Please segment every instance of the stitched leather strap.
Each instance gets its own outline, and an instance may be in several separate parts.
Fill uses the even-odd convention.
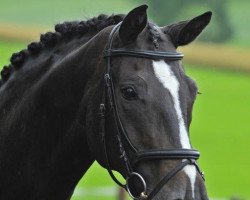
[[[197,160],[198,159],[200,155],[199,151],[198,151],[194,149],[163,149],[159,150],[157,149],[155,150],[150,150],[138,152],[134,160],[133,161],[133,165],[135,165],[142,161],[148,160],[171,159],[193,159]]]
[[[117,49],[108,49],[104,51],[104,57],[119,56],[126,56],[143,58],[156,59],[161,59],[176,60],[180,60],[185,56],[181,53],[175,52],[159,52],[153,51],[139,50],[135,50]]]

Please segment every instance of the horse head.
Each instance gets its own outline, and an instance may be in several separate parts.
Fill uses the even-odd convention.
[[[171,200],[182,199],[208,199],[202,175],[196,162],[199,153],[192,148],[189,136],[189,128],[192,116],[192,109],[198,90],[196,82],[186,75],[181,60],[183,55],[175,50],[180,46],[187,45],[197,37],[207,25],[211,18],[211,12],[207,12],[193,19],[162,27],[158,26],[147,19],[147,5],[142,5],[129,12],[120,24],[105,29],[100,32],[106,42],[100,63],[98,75],[101,80],[89,85],[87,113],[86,118],[88,143],[92,153],[97,161],[108,170],[111,176],[119,185],[124,186],[135,199],[167,199]],[[119,171],[127,181],[126,185],[121,184],[114,176],[111,170]]]

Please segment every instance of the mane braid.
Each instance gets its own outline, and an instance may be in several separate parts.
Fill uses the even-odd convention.
[[[16,53],[13,53],[10,59],[11,64],[8,66],[4,66],[0,73],[1,75],[0,83],[0,87],[8,80],[14,70],[17,70],[22,67],[23,63],[30,57],[28,56],[34,56],[39,54],[43,49],[48,48],[52,48],[62,40],[65,39],[71,39],[74,37],[80,37],[88,33],[92,32],[92,33],[100,31],[106,27],[117,24],[124,19],[124,15],[120,14],[108,16],[104,14],[101,14],[98,16],[85,21],[74,21],[61,23],[55,25],[55,32],[48,32],[40,36],[40,42],[32,42],[26,47],[28,48]]]
[[[155,48],[159,48],[159,44],[158,41],[161,41],[160,33],[158,32],[157,27],[153,24],[149,23],[147,28],[149,32],[149,38],[153,43],[155,47]]]

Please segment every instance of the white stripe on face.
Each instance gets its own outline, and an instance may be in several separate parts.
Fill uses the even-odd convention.
[[[191,148],[190,142],[189,140],[187,131],[183,117],[179,99],[179,85],[180,85],[170,66],[162,60],[158,61],[153,61],[153,66],[154,72],[159,81],[163,84],[164,88],[168,89],[173,99],[174,104],[174,108],[175,108],[178,120],[179,127],[180,141],[182,148],[189,149]],[[192,190],[192,196],[194,199],[194,188],[196,177],[196,170],[194,166],[188,165],[183,169],[184,171],[190,179],[191,186]]]

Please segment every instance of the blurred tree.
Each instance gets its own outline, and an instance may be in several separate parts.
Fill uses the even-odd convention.
[[[209,10],[213,11],[213,16],[212,21],[208,28],[205,32],[199,39],[204,41],[221,42],[225,42],[232,38],[233,32],[228,19],[227,14],[227,1],[225,0],[217,1],[219,0],[171,0],[173,1],[167,0],[137,0],[142,3],[146,3],[150,6],[149,13],[154,21],[161,25],[161,26],[175,22],[195,16],[200,14],[205,11]]]

